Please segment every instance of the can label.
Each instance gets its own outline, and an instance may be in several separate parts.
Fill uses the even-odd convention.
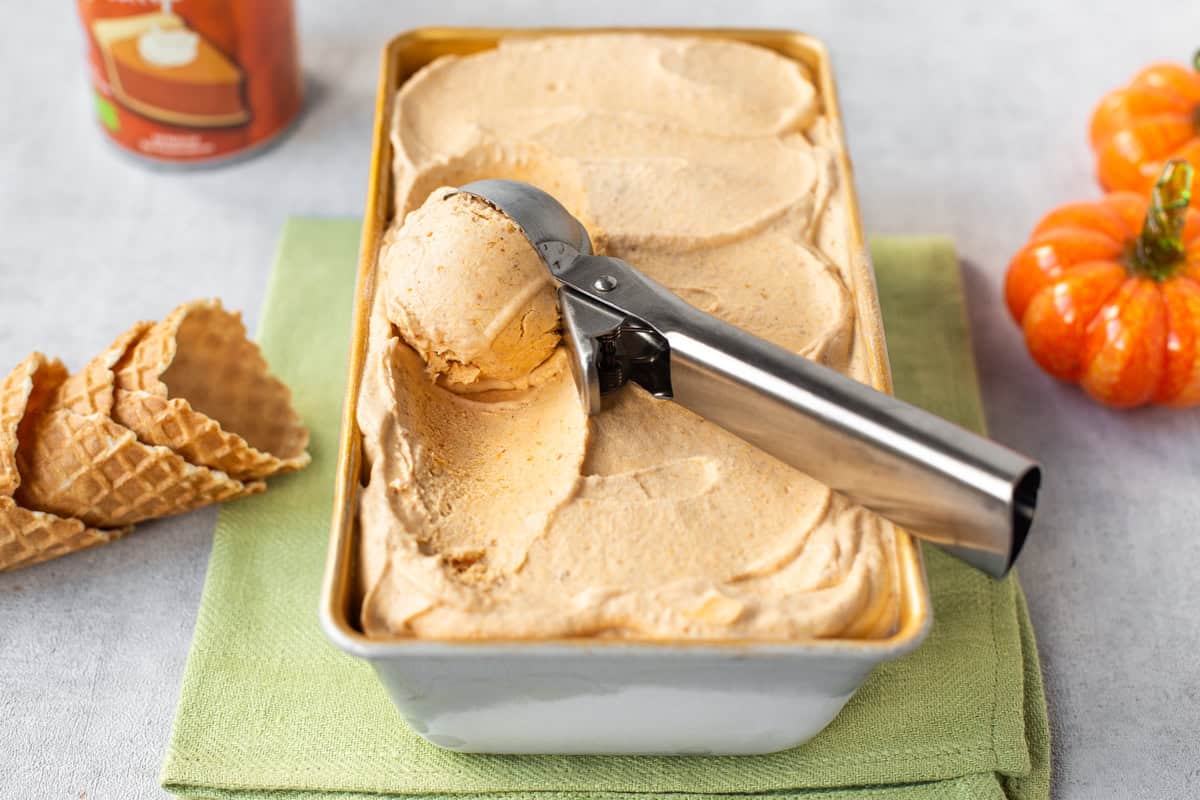
[[[283,130],[299,112],[303,95],[292,0],[78,0],[88,50],[96,114],[103,130],[122,147],[157,161],[189,162],[219,159],[257,146]]]

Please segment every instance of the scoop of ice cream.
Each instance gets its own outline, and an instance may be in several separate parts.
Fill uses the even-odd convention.
[[[466,393],[527,387],[536,368],[552,356],[560,341],[560,321],[555,291],[546,267],[520,229],[507,216],[477,198],[442,187],[431,193],[422,206],[409,214],[400,228],[391,230],[381,251],[384,300],[388,316],[406,342],[424,358],[429,372],[450,390]]]

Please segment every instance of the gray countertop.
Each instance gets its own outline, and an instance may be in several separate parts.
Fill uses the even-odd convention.
[[[300,2],[303,58],[314,88],[306,115],[284,143],[257,158],[225,168],[182,173],[149,171],[118,155],[92,127],[77,19],[69,3],[27,3],[7,13],[0,60],[0,365],[6,369],[36,347],[78,367],[134,319],[159,317],[183,299],[218,295],[255,325],[277,235],[288,214],[359,215],[364,201],[379,47],[393,33],[424,24],[634,24],[771,26],[806,30],[827,40],[837,69],[866,226],[871,233],[946,233],[956,238],[964,262],[974,340],[992,435],[1043,460],[1048,475],[1039,525],[1020,566],[1040,641],[1053,729],[1056,798],[1200,797],[1200,597],[1195,588],[1200,558],[1200,411],[1108,412],[1040,373],[1030,362],[1003,305],[1000,288],[1004,268],[1040,214],[1059,202],[1097,196],[1085,132],[1092,103],[1153,58],[1187,59],[1200,42],[1200,3],[1175,0],[1146,4],[1112,0],[986,3],[738,2],[729,5],[615,0],[576,9],[533,2],[312,2]],[[205,569],[215,512],[210,509],[150,524],[115,545],[0,577],[0,798],[161,798],[156,778],[171,721]]]

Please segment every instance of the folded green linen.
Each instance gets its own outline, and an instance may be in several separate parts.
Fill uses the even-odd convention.
[[[272,367],[293,389],[297,407],[312,430],[313,463],[301,472],[275,479],[267,494],[241,500],[221,510],[178,709],[161,777],[164,787],[184,797],[229,800],[353,800],[401,795],[554,800],[596,800],[668,792],[678,799],[766,793],[778,798],[1010,798],[1036,800],[1049,796],[1049,748],[1044,696],[1033,635],[1020,586],[1013,577],[997,583],[930,547],[924,551],[935,611],[933,631],[916,653],[878,668],[828,729],[799,749],[758,757],[492,756],[453,753],[428,744],[406,727],[368,666],[330,646],[318,626],[316,608],[328,537],[359,228],[357,220],[293,219],[284,231],[260,324],[259,341]],[[978,431],[984,426],[953,243],[933,238],[886,238],[872,243],[897,394]]]

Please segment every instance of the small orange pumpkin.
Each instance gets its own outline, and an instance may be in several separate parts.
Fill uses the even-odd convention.
[[[1105,96],[1093,113],[1090,130],[1091,144],[1096,153],[1098,178],[1108,191],[1128,190],[1144,193],[1150,191],[1168,159],[1177,158],[1200,166],[1200,52],[1197,52],[1192,69],[1181,64],[1163,63],[1151,65],[1137,74],[1129,85]]]
[[[1113,407],[1132,407],[1148,403],[1182,407],[1200,404],[1200,211],[1189,208],[1194,169],[1185,161],[1169,161],[1149,197],[1129,192],[1110,193],[1103,200],[1064,205],[1044,217],[1008,267],[1005,288],[1007,306],[1023,331],[1029,352],[1041,367],[1056,378],[1080,384],[1093,398]]]

